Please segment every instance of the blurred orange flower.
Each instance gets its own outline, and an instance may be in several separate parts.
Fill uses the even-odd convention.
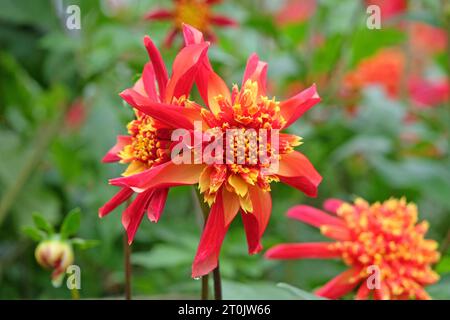
[[[291,208],[288,212],[288,216],[319,228],[322,234],[336,242],[325,242],[281,244],[266,251],[266,257],[270,259],[338,258],[342,259],[349,268],[316,291],[319,296],[335,299],[342,297],[357,287],[356,299],[368,299],[372,293],[374,299],[430,299],[423,286],[435,283],[439,278],[438,274],[431,269],[431,265],[440,259],[436,241],[424,239],[429,224],[425,221],[418,223],[418,212],[415,204],[407,203],[405,199],[390,199],[382,203],[377,202],[371,205],[359,197],[352,204],[336,199],[328,199],[323,206],[330,214],[309,206],[301,205]]]

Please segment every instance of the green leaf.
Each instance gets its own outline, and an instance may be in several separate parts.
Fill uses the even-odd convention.
[[[35,223],[36,227],[44,231],[50,235],[51,235],[54,233],[54,229],[45,219],[40,213],[36,212],[35,211],[32,215],[34,223]]]
[[[190,265],[192,258],[192,253],[185,249],[168,245],[156,245],[151,251],[147,252],[142,252],[136,253],[132,255],[132,264],[140,266],[150,269],[163,268],[169,268],[181,265]]]
[[[75,208],[69,212],[63,222],[60,233],[61,233],[61,238],[66,239],[75,234],[76,234],[80,226],[81,218],[81,212],[79,208]]]
[[[436,270],[439,274],[450,273],[450,256],[443,256],[440,261],[436,266],[435,268]]]
[[[296,296],[301,300],[326,300],[325,298],[317,296],[313,294],[298,288],[285,283],[279,283],[278,282],[277,287],[282,288],[287,290]]]
[[[73,245],[82,250],[86,250],[96,246],[101,242],[97,240],[89,240],[78,238],[74,238],[70,240]]]
[[[45,233],[38,229],[34,227],[29,226],[25,226],[22,230],[22,232],[33,240],[38,242],[44,239],[45,239],[46,235]]]

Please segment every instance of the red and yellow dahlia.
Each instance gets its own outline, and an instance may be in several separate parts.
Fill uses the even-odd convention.
[[[188,99],[190,90],[194,82],[194,78],[208,47],[206,43],[189,45],[183,48],[175,58],[172,69],[172,75],[169,79],[165,65],[159,52],[149,37],[144,37],[144,43],[151,61],[145,65],[142,75],[132,88],[128,89],[121,93],[124,100],[138,99],[139,103],[160,108],[174,108],[172,110],[183,109],[188,112],[200,113],[200,107]],[[128,165],[122,176],[131,178],[142,172],[147,172],[160,165],[164,166],[170,163],[171,130],[164,126],[155,119],[137,109],[133,109],[136,117],[127,125],[128,135],[118,135],[116,145],[103,157],[103,162],[119,162]],[[157,222],[164,208],[169,186],[163,185],[158,188],[148,188],[144,191],[139,193],[123,213],[122,222],[127,232],[129,243],[133,241],[134,236],[145,213],[152,222]],[[99,210],[99,216],[103,217],[130,198],[135,192],[129,186],[122,186],[119,192]],[[192,183],[197,182],[193,178]]]
[[[412,203],[407,203],[405,199],[390,199],[382,203],[377,202],[371,205],[362,199],[358,198],[351,204],[335,199],[330,199],[325,202],[324,207],[330,214],[309,206],[301,205],[291,208],[288,212],[288,217],[296,219],[319,228],[322,234],[336,241],[329,242],[280,244],[266,251],[266,257],[270,259],[338,258],[342,259],[349,268],[327,283],[316,292],[320,296],[335,299],[340,298],[359,286],[356,295],[356,299],[367,299],[372,295],[374,299],[430,299],[423,287],[436,282],[439,276],[431,269],[431,265],[437,262],[440,256],[437,250],[437,243],[433,240],[424,239],[429,224],[425,221],[418,223],[418,213],[416,205]]]
[[[145,16],[145,20],[171,20],[173,24],[173,28],[167,36],[164,42],[167,47],[171,46],[177,34],[182,33],[183,24],[189,24],[205,34],[209,40],[215,40],[215,35],[211,27],[212,25],[227,26],[235,26],[237,25],[236,21],[224,16],[212,13],[212,7],[213,5],[222,1],[220,0],[174,0],[174,8],[171,10],[163,9],[159,9],[149,12]]]
[[[113,179],[109,183],[141,192],[155,188],[198,183],[200,191],[211,208],[192,268],[192,276],[197,277],[207,274],[216,267],[221,246],[228,228],[235,217],[240,211],[246,233],[250,254],[258,253],[262,248],[260,241],[269,220],[271,209],[270,182],[281,181],[302,191],[309,196],[316,196],[321,177],[306,157],[293,149],[300,144],[300,138],[291,134],[280,133],[278,151],[270,144],[266,146],[268,153],[276,157],[279,163],[278,170],[274,171],[269,170],[267,162],[262,162],[254,152],[258,147],[245,137],[241,141],[244,147],[241,155],[231,152],[233,160],[242,156],[243,162],[229,162],[227,157],[216,153],[212,156],[217,160],[211,163],[205,154],[208,147],[203,144],[192,145],[190,150],[200,147],[203,155],[200,159],[196,158],[188,164],[177,164],[173,161],[132,176]],[[248,60],[241,86],[234,85],[230,91],[223,80],[214,72],[206,56],[195,77],[199,91],[207,107],[195,114],[186,109],[167,106],[163,107],[157,103],[150,104],[137,93],[130,95],[126,93],[122,95],[134,108],[156,119],[168,128],[194,130],[196,120],[202,127],[202,134],[207,135],[211,132],[220,132],[215,141],[223,142],[223,132],[229,129],[256,134],[263,128],[270,133],[287,128],[308,110],[320,101],[314,85],[291,98],[281,102],[266,95],[266,81],[267,63],[260,61],[257,55],[253,53]],[[200,46],[204,44],[202,32],[185,25],[184,34],[186,46]]]

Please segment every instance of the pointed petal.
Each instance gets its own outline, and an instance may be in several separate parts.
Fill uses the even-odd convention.
[[[320,210],[310,206],[304,205],[300,205],[292,207],[288,210],[287,215],[290,218],[296,219],[316,227],[320,227],[324,225],[329,225],[345,227],[344,221],[338,217],[332,216]]]
[[[145,95],[150,99],[153,101],[160,101],[158,95],[156,85],[156,76],[153,67],[151,63],[146,63],[143,71],[142,76],[139,81],[142,81],[142,86],[144,90]],[[137,90],[136,89],[136,85],[132,88],[137,91],[142,94],[142,93]]]
[[[205,58],[209,45],[208,43],[199,43],[201,44],[196,44],[185,47],[179,52],[174,61],[172,69],[172,76],[167,85],[167,89],[165,98],[167,102],[171,102],[173,97],[178,98],[182,96],[188,97],[199,68],[203,63],[203,59]]]
[[[194,44],[199,44],[204,42],[204,38],[202,32],[201,32],[195,28],[187,24],[183,23],[183,36],[185,43],[186,46]]]
[[[134,193],[131,189],[124,187],[117,193],[104,205],[100,208],[98,213],[100,218],[105,216],[132,196],[133,192]]]
[[[165,96],[165,92],[168,81],[168,74],[163,60],[161,55],[159,51],[152,41],[150,37],[146,36],[144,38],[144,44],[148,53],[148,54],[153,66],[158,84],[159,92],[162,100]]]
[[[219,15],[215,15],[210,18],[210,22],[214,25],[225,26],[236,26],[239,24],[234,20],[225,16]]]
[[[359,277],[360,270],[358,269],[352,268],[340,274],[327,283],[322,287],[316,291],[316,294],[323,297],[331,299],[337,299],[343,296],[351,291],[359,284],[360,276]]]
[[[155,189],[148,204],[147,212],[147,216],[150,221],[157,223],[164,209],[169,189],[167,188],[163,188],[161,189]]]
[[[108,151],[104,157],[103,156],[102,162],[107,163],[120,161],[121,159],[118,155],[123,149],[125,146],[131,143],[131,138],[130,136],[118,135],[117,138],[116,144]]]
[[[270,192],[264,191],[256,187],[249,187],[249,193],[253,208],[253,212],[243,213],[241,214],[246,234],[249,254],[255,254],[262,250],[261,240],[268,223],[271,214],[272,204]]]
[[[223,198],[223,204],[224,210],[225,224],[230,224],[231,222],[234,218],[239,210],[240,206],[239,200],[237,195],[234,193],[227,191],[224,187],[222,192]]]
[[[223,204],[222,193],[219,192],[214,203],[211,208],[205,228],[202,234],[195,258],[192,267],[192,277],[197,278],[207,274],[216,268],[223,240],[230,224],[225,224],[225,220]]]
[[[337,213],[337,209],[343,204],[345,203],[345,202],[339,199],[329,198],[331,199],[328,199],[324,202],[323,207],[325,210],[331,213],[335,214]]]
[[[249,56],[243,78],[242,85],[249,79],[258,83],[258,94],[264,96],[266,95],[267,81],[267,63],[263,61],[260,61],[258,55],[254,53]]]
[[[321,100],[316,90],[315,84],[291,98],[280,103],[281,114],[286,121],[285,127],[289,127],[293,123],[307,111],[315,105]]]
[[[138,194],[134,200],[128,208],[123,212],[122,219],[122,223],[127,233],[128,238],[128,242],[130,245],[133,241],[135,235],[144,215],[149,200],[152,194],[153,190],[148,190],[148,191]]]
[[[141,192],[151,188],[160,188],[184,185],[189,185],[198,183],[199,177],[205,166],[206,165],[194,164],[187,164],[177,165],[170,161],[166,163],[153,167],[141,173],[126,177],[115,178],[110,180],[110,184],[120,186],[126,186],[133,189],[137,192]]]
[[[279,171],[277,175],[280,179],[280,181],[299,189],[307,195],[313,197],[317,196],[317,189],[322,179],[320,175],[306,157],[298,151],[294,151],[290,153],[281,155],[281,159],[279,165]]]
[[[173,13],[171,11],[164,9],[156,9],[158,10],[151,11],[145,14],[144,17],[145,20],[168,20],[172,18],[173,17]]]
[[[325,236],[332,239],[340,241],[348,241],[352,240],[352,235],[350,231],[346,226],[326,225],[322,225],[320,228],[321,233]]]
[[[269,259],[288,259],[319,258],[337,258],[341,256],[336,250],[330,250],[330,243],[293,243],[291,244],[283,244],[277,245],[271,248],[265,253],[265,257]]]

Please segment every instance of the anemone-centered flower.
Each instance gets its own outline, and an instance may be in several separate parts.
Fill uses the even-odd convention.
[[[177,34],[181,34],[184,23],[192,26],[204,33],[210,41],[215,39],[215,35],[211,27],[212,25],[225,26],[235,26],[238,24],[233,20],[224,16],[212,13],[212,6],[222,1],[220,0],[174,0],[174,8],[171,10],[163,9],[159,9],[149,12],[145,15],[145,19],[150,20],[171,20],[173,23],[173,27],[167,36],[164,42],[167,47],[171,46]]]
[[[270,259],[338,258],[342,259],[349,268],[326,284],[317,291],[318,295],[333,299],[340,298],[359,286],[356,295],[356,299],[368,299],[373,292],[373,299],[430,299],[423,287],[437,281],[439,277],[431,268],[431,264],[436,263],[439,259],[436,241],[424,239],[429,224],[425,221],[418,223],[418,213],[416,205],[412,203],[407,203],[405,199],[390,199],[382,203],[375,203],[371,205],[362,199],[358,198],[351,204],[335,199],[330,199],[325,202],[324,207],[331,215],[312,207],[302,205],[291,208],[288,212],[288,217],[299,220],[319,228],[322,234],[336,241],[329,242],[280,244],[266,251],[266,257]]]
[[[270,182],[281,181],[302,191],[309,196],[316,196],[321,177],[305,156],[292,148],[300,144],[300,138],[291,134],[280,133],[279,138],[279,147],[278,154],[279,166],[276,172],[266,173],[267,163],[263,163],[257,158],[255,163],[248,161],[255,147],[246,142],[243,153],[246,161],[242,164],[226,161],[209,163],[205,157],[199,163],[185,164],[177,164],[172,161],[136,175],[110,180],[111,184],[126,187],[141,192],[157,187],[199,183],[200,190],[211,209],[197,252],[192,269],[192,276],[197,277],[207,274],[216,267],[221,246],[229,225],[240,210],[246,234],[250,254],[258,253],[262,248],[260,241],[269,220],[271,209]],[[257,55],[253,54],[248,60],[241,87],[234,85],[231,92],[220,77],[213,71],[208,59],[204,58],[195,80],[200,93],[208,108],[204,108],[197,114],[187,112],[186,108],[177,108],[169,106],[161,107],[157,104],[148,105],[137,92],[127,91],[122,95],[130,105],[173,129],[181,128],[192,130],[195,126],[193,121],[199,121],[204,131],[213,130],[221,132],[228,129],[234,129],[243,131],[265,129],[269,131],[285,129],[295,122],[301,115],[320,101],[314,85],[302,92],[287,100],[279,102],[274,98],[268,98],[266,92],[266,78],[267,64],[259,60]],[[184,35],[187,46],[204,44],[202,32],[185,25]]]
[[[185,47],[179,52],[174,61],[172,71],[172,77],[169,78],[165,65],[159,52],[149,37],[144,37],[144,43],[151,61],[145,65],[142,75],[132,88],[121,95],[127,100],[127,95],[138,95],[141,103],[148,105],[157,105],[162,108],[170,106],[192,112],[199,113],[199,106],[187,99],[197,71],[208,46],[206,43],[190,45]],[[121,135],[117,137],[117,144],[103,157],[103,162],[120,162],[128,165],[122,176],[130,177],[170,161],[171,131],[149,116],[135,109],[136,118],[128,124],[128,135]],[[157,222],[164,208],[168,192],[168,186],[160,186],[160,188],[149,188],[139,193],[122,214],[122,223],[127,232],[129,244],[132,242],[138,227],[145,213],[152,222]],[[135,192],[125,185],[116,195],[99,210],[99,216],[102,217],[109,213],[132,196]]]

